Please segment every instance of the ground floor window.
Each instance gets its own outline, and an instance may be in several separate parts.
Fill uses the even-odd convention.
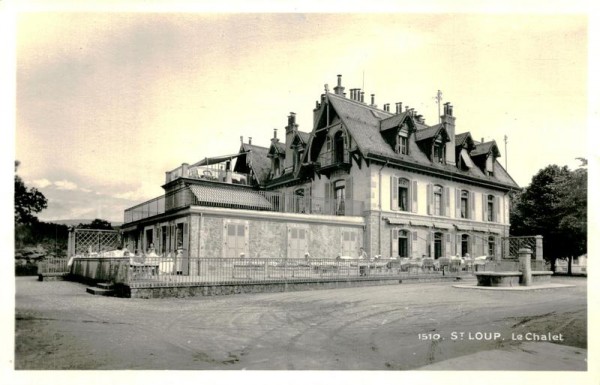
[[[437,259],[443,256],[443,234],[438,232],[437,232],[435,233],[434,234],[434,258]]]
[[[152,246],[153,248],[153,229],[146,229],[145,231],[144,248],[143,252],[146,253],[151,247]]]
[[[399,234],[397,242],[398,242],[398,256],[401,258],[408,258],[409,256],[409,235],[408,231],[402,230],[403,231],[399,231]]]
[[[495,245],[496,245],[494,236],[489,236],[488,241],[488,256],[495,256]]]
[[[168,248],[167,241],[168,239],[167,234],[168,236],[167,231],[168,227],[166,226],[162,226],[161,229],[161,238],[160,253],[164,255],[167,253]]]
[[[468,234],[464,234],[461,236],[460,251],[460,256],[465,257],[469,252],[469,240],[470,242],[469,236]]]

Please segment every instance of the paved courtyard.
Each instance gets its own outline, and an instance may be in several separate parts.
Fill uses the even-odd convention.
[[[16,369],[205,369],[234,370],[246,369],[379,370],[451,369],[552,370],[586,370],[587,364],[586,278],[553,278],[553,282],[575,284],[570,288],[513,292],[501,291],[466,290],[452,287],[452,282],[417,283],[344,289],[175,299],[129,299],[93,296],[85,292],[86,285],[70,282],[37,282],[33,276],[16,278]],[[555,341],[528,341],[527,336],[560,339]],[[499,352],[502,360],[494,360],[492,352]],[[538,352],[553,352],[549,359]]]

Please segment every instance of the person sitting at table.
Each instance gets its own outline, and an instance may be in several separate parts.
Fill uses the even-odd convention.
[[[363,247],[360,247],[359,251],[359,255],[358,258],[362,260],[367,260],[369,259],[367,254]]]

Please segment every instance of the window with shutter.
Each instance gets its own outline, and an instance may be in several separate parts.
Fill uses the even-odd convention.
[[[487,221],[487,215],[488,217],[487,208],[487,196],[486,194],[482,194],[482,221]]]
[[[433,186],[432,184],[428,184],[427,187],[427,211],[428,215],[432,215],[433,213]]]
[[[398,242],[398,229],[391,229],[391,257],[396,259],[399,255]]]
[[[391,186],[391,210],[398,210],[398,178],[395,176],[391,176],[390,184]]]
[[[470,214],[469,218],[474,220],[476,219],[475,200],[475,193],[473,192],[470,193],[469,206]]]
[[[412,184],[412,201],[411,210],[413,213],[417,213],[418,209],[418,192],[417,187],[418,189],[417,182],[418,181],[413,181]]]
[[[446,186],[443,190],[443,200],[445,204],[444,214],[442,215],[446,216],[450,216],[450,189],[447,187]]]
[[[501,222],[500,211],[500,197],[496,196],[495,199],[494,205],[496,210],[495,211],[495,216],[494,221],[497,222]]]
[[[462,215],[461,194],[461,190],[458,188],[456,188],[455,191],[455,217],[458,218],[465,218]]]

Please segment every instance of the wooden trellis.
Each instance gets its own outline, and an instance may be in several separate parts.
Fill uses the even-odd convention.
[[[105,251],[113,250],[120,246],[121,246],[122,240],[121,233],[117,230],[80,229],[76,228],[69,232],[68,246],[69,256],[78,255],[88,255],[91,253],[101,253]]]

